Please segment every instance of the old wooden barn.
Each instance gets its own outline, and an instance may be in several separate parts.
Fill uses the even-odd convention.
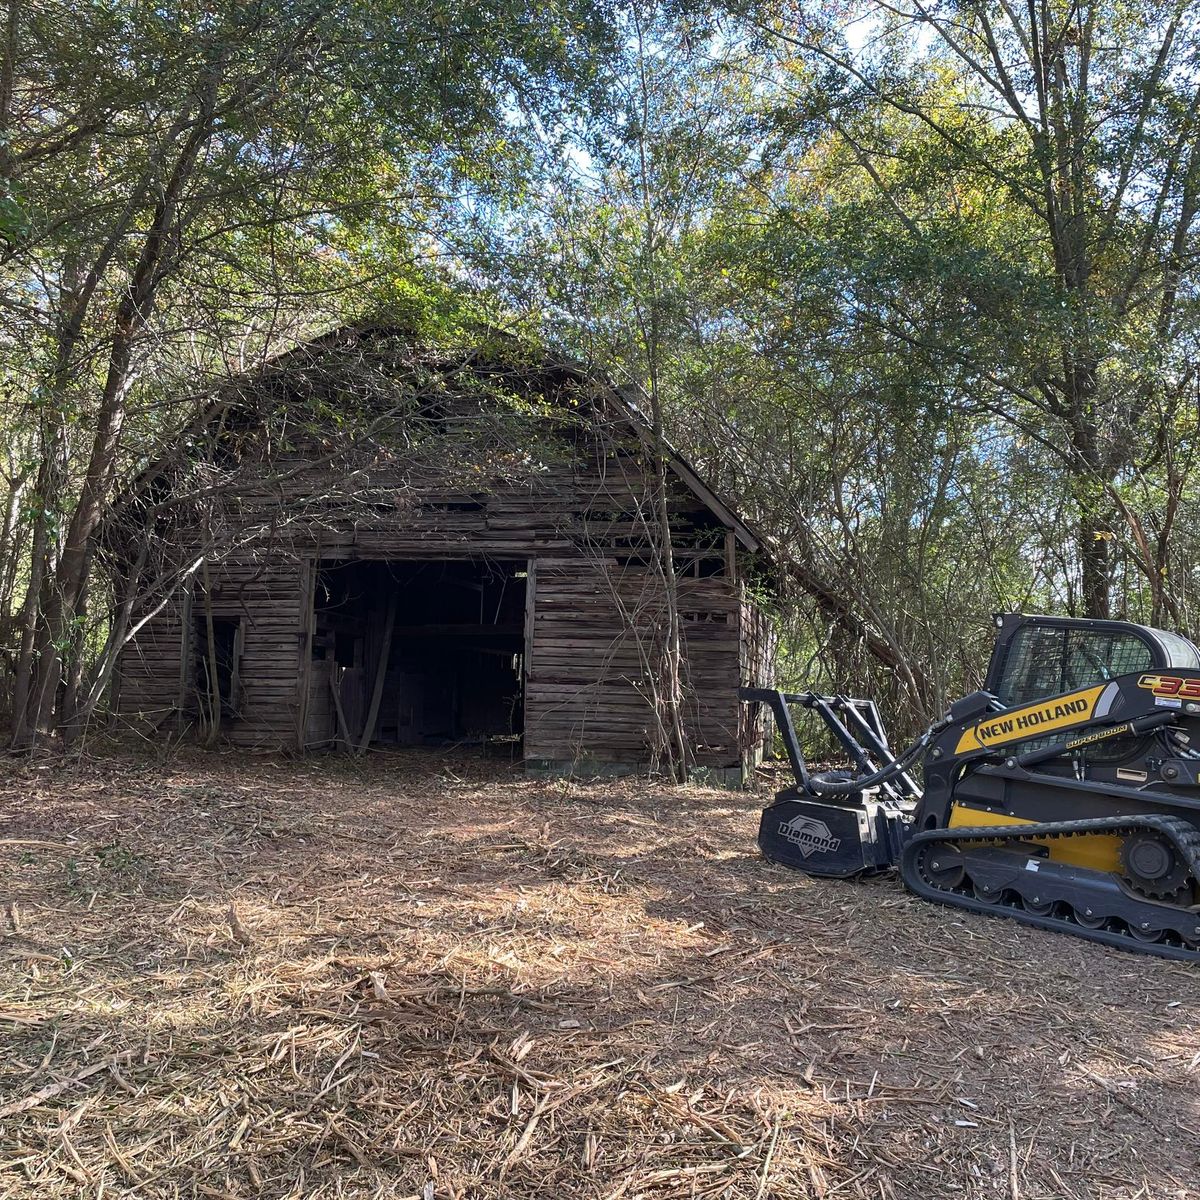
[[[651,766],[661,745],[660,700],[655,682],[666,612],[652,438],[635,402],[593,373],[502,340],[468,350],[422,349],[396,329],[348,327],[317,340],[215,390],[192,428],[153,465],[122,504],[110,552],[120,567],[130,639],[119,663],[115,711],[141,729],[198,734],[246,747],[307,751],[365,744],[400,747],[478,744],[522,758],[528,769],[598,772]],[[763,734],[759,718],[738,702],[737,687],[769,679],[772,637],[755,595],[770,571],[760,539],[676,454],[668,453],[664,474],[682,630],[687,742],[692,765],[731,777],[759,758]]]

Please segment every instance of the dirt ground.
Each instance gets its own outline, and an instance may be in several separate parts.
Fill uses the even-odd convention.
[[[0,765],[1,938],[0,1197],[589,1197],[836,1197],[1174,1198],[1200,1196],[1200,970],[929,905],[906,896],[895,879],[822,884],[764,863],[755,849],[756,797],[635,782],[533,783],[506,767],[418,755],[298,762],[196,752],[159,758],[112,750],[70,767]]]

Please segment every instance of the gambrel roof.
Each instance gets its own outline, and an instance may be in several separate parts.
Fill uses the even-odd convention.
[[[511,335],[488,332],[477,345],[462,347],[426,346],[415,340],[409,332],[389,324],[343,325],[272,357],[257,369],[223,378],[202,395],[198,417],[140,474],[130,494],[139,495],[169,473],[181,443],[203,441],[214,429],[251,431],[276,398],[294,393],[301,378],[319,377],[351,358],[379,354],[385,346],[402,345],[411,362],[445,374],[468,371],[476,380],[503,379],[508,388],[516,377],[522,389],[550,403],[570,404],[573,413],[586,419],[587,406],[608,423],[618,425],[650,451],[655,447],[645,401],[636,388],[620,387],[599,370],[555,352],[533,348]],[[711,487],[677,449],[663,443],[670,470],[720,524],[732,531],[745,551],[765,553],[764,540],[738,512]]]

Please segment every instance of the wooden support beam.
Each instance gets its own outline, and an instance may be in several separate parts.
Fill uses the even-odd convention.
[[[299,575],[299,612],[298,645],[299,657],[296,688],[296,743],[298,752],[303,754],[307,743],[307,728],[310,699],[312,668],[313,636],[315,625],[315,591],[317,568],[314,560],[306,559],[301,563]]]
[[[189,696],[193,648],[193,605],[194,583],[190,578],[183,588],[181,604],[180,654],[178,668],[176,707],[176,732],[181,734],[184,728]]]
[[[391,649],[397,609],[397,594],[394,589],[389,596],[380,654],[378,661],[370,706],[358,750],[359,755],[365,754],[372,740],[379,713]]]
[[[340,668],[335,664],[330,676],[330,684],[339,733],[339,743],[347,751],[352,751],[353,745],[341,699],[341,683],[342,673]]]

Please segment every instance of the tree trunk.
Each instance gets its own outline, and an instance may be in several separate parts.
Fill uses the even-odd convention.
[[[1081,569],[1081,596],[1083,615],[1090,618],[1105,620],[1111,617],[1110,584],[1111,570],[1109,540],[1112,535],[1107,522],[1093,510],[1085,508],[1081,513],[1079,527],[1079,549]]]
[[[154,210],[134,271],[116,312],[104,386],[100,400],[93,442],[80,493],[66,532],[61,553],[41,615],[43,651],[36,660],[35,684],[28,696],[26,716],[19,726],[22,736],[14,744],[35,743],[54,734],[57,696],[75,626],[83,611],[83,601],[107,494],[114,478],[136,340],[152,316],[165,265],[171,255],[180,201],[201,152],[213,129],[218,73],[212,72],[206,80],[198,114],[177,124],[177,135],[187,131]],[[82,315],[77,306],[73,328],[68,330],[67,359],[60,352],[58,368],[65,371],[69,366],[69,355]]]
[[[51,736],[55,726],[55,702],[64,668],[70,669],[67,652],[72,643],[75,624],[81,615],[94,547],[94,535],[101,521],[104,500],[112,477],[125,410],[124,403],[133,348],[136,297],[132,285],[117,317],[117,326],[92,450],[78,502],[70,522],[48,600],[43,612],[45,650],[37,662],[36,684],[27,727],[34,740]],[[148,308],[142,305],[142,316],[148,316]]]
[[[10,744],[13,749],[25,748],[29,742],[30,732],[29,718],[36,686],[40,622],[49,565],[51,508],[54,499],[63,426],[57,416],[49,439],[43,422],[42,441],[43,456],[33,495],[33,527],[28,584],[20,618],[21,638],[15,671],[13,697],[13,725]]]
[[[127,639],[133,611],[138,598],[143,574],[149,554],[149,534],[140,544],[138,556],[134,563],[126,568],[125,590],[114,616],[105,644],[86,689],[79,688],[79,697],[67,719],[65,735],[69,742],[80,734],[90,720],[96,708],[108,690],[122,649]]]
[[[1080,573],[1080,594],[1082,615],[1095,619],[1109,619],[1111,612],[1111,576],[1112,504],[1108,494],[1116,474],[1109,464],[1112,456],[1102,453],[1097,418],[1100,401],[1097,384],[1097,366],[1091,355],[1073,354],[1064,353],[1066,401],[1071,452],[1071,490],[1078,514],[1077,536]]]
[[[689,756],[684,718],[684,703],[682,673],[682,634],[678,600],[678,581],[674,562],[669,504],[669,482],[666,449],[661,428],[661,418],[655,416],[655,506],[657,555],[662,586],[665,626],[658,656],[658,700],[660,704],[665,756],[671,777],[678,782],[686,782]]]
[[[654,548],[665,622],[656,655],[655,699],[659,710],[659,725],[663,744],[661,748],[671,779],[686,783],[689,761],[685,722],[682,671],[683,654],[681,621],[678,600],[678,582],[673,550],[673,533],[670,519],[669,448],[666,441],[659,378],[660,351],[658,297],[652,294],[648,322],[644,323],[651,422],[654,491],[653,495],[654,533],[651,539]],[[648,222],[648,245],[653,246],[653,224]]]

